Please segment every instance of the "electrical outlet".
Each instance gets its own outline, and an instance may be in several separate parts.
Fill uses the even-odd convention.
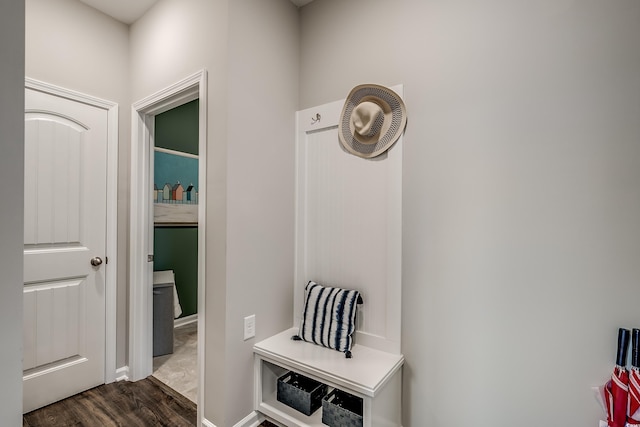
[[[251,315],[244,318],[244,340],[247,340],[251,338],[255,337],[255,314]]]

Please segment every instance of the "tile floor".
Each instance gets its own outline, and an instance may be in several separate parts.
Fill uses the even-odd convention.
[[[192,323],[174,329],[174,352],[171,354],[155,357],[153,361],[153,376],[192,401],[197,403],[197,322]]]

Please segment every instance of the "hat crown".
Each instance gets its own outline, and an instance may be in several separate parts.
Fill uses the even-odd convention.
[[[381,106],[372,101],[365,101],[358,104],[353,110],[351,118],[351,122],[355,132],[362,136],[369,137],[379,134],[384,122],[384,112]]]
[[[364,84],[354,87],[346,98],[338,125],[338,137],[342,146],[347,152],[363,158],[374,158],[385,152],[399,139],[403,132],[406,124],[406,110],[402,98],[392,90],[383,86],[372,84]]]

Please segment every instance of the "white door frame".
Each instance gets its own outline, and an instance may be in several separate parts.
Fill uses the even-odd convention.
[[[198,235],[198,420],[202,413],[204,374],[205,256],[206,179],[207,95],[207,70],[202,70],[178,82],[133,104],[132,108],[131,181],[130,243],[129,310],[129,378],[135,382],[152,374],[153,347],[152,342],[152,283],[153,263],[148,261],[148,257],[153,254],[153,210],[151,193],[153,186],[151,157],[154,145],[154,119],[156,115],[199,98],[199,176]]]
[[[26,77],[24,87],[83,103],[106,110],[108,115],[107,158],[107,189],[106,194],[107,200],[106,253],[107,261],[104,266],[105,272],[105,383],[110,383],[116,380],[116,346],[117,290],[117,214],[118,150],[118,104],[92,96]]]

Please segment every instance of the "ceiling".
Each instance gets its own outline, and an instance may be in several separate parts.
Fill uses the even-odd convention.
[[[158,0],[80,0],[84,3],[126,24],[131,24],[145,14]],[[299,7],[303,6],[314,0],[289,0]]]

